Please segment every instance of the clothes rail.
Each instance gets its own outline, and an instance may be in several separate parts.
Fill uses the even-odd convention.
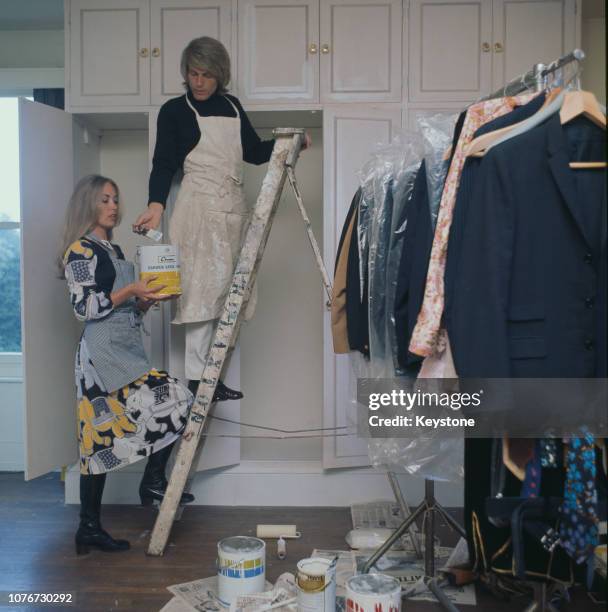
[[[507,96],[513,96],[528,90],[535,89],[539,91],[545,88],[546,77],[567,65],[573,62],[581,63],[585,58],[585,53],[580,49],[575,49],[570,53],[552,62],[548,65],[540,63],[535,65],[532,70],[510,81],[504,86],[490,95],[479,100],[480,101]]]

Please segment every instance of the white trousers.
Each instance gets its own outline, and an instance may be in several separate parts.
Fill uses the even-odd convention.
[[[185,375],[188,380],[199,380],[201,377],[219,319],[214,319],[206,321],[185,324]]]

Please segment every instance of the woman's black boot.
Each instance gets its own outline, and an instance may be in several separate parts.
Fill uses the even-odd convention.
[[[165,469],[171,454],[173,443],[149,456],[142,480],[140,484],[139,491],[140,499],[143,506],[151,505],[156,500],[162,503],[168,484],[165,474]],[[181,495],[180,504],[184,504],[191,503],[195,499],[192,494],[185,492]]]
[[[216,402],[221,401],[242,399],[244,397],[242,392],[228,387],[224,384],[222,380],[218,380],[213,399]],[[188,388],[195,396],[200,382],[197,380],[190,380],[188,383]]]
[[[75,537],[76,553],[80,555],[88,553],[91,547],[108,552],[125,551],[131,549],[128,540],[120,540],[112,538],[102,527],[100,521],[101,502],[106,478],[106,473],[95,475],[80,475],[80,496],[81,506],[79,527]]]

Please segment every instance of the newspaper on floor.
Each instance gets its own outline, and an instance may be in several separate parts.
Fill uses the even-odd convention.
[[[229,609],[219,600],[218,591],[218,579],[216,575],[211,577],[166,587],[172,594],[178,597],[189,606],[191,610],[198,612],[223,612]],[[273,588],[271,583],[266,582],[266,589],[269,590]]]
[[[354,531],[368,529],[372,530],[377,529],[384,529],[395,530],[403,523],[404,519],[400,506],[395,500],[378,500],[372,502],[351,505],[351,518]],[[421,538],[417,525],[414,522],[401,537],[391,548],[395,549],[414,550],[414,547],[411,541],[412,534],[417,534],[419,539]],[[352,548],[364,548],[364,544]],[[351,531],[351,537],[356,536]],[[350,546],[352,542],[348,542]]]
[[[351,516],[353,529],[368,528],[376,528],[378,527],[395,529],[400,526],[404,519],[401,512],[400,506],[394,501],[387,501],[380,500],[372,502],[351,505]]]
[[[280,575],[272,590],[261,593],[256,593],[237,597],[230,607],[230,612],[262,612],[266,610],[279,610],[282,612],[296,612],[297,608],[296,597],[297,599],[297,588],[294,575],[288,572]]]
[[[160,612],[192,612],[192,607],[185,603],[180,597],[174,596],[166,605],[161,608]]]
[[[424,577],[424,559],[417,559],[414,553],[406,551],[395,551],[391,550],[378,560],[375,566],[375,571],[393,576],[399,580],[404,592],[413,591],[408,598],[419,601],[431,601],[436,602],[437,600],[421,581]],[[476,605],[476,600],[474,584],[456,587],[446,586],[443,590],[453,603],[457,605]],[[453,551],[451,547],[435,547],[435,565],[436,569],[445,567]],[[361,573],[367,561],[375,551],[354,551],[356,572]]]

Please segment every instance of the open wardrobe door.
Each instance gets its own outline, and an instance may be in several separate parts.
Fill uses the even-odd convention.
[[[55,469],[74,463],[78,458],[75,425],[76,400],[74,376],[74,357],[80,330],[71,308],[65,283],[60,277],[56,264],[65,210],[73,189],[73,126],[71,114],[39,103],[19,99],[19,112],[21,229],[21,299],[25,410],[24,430],[25,456],[25,479],[29,480]]]

